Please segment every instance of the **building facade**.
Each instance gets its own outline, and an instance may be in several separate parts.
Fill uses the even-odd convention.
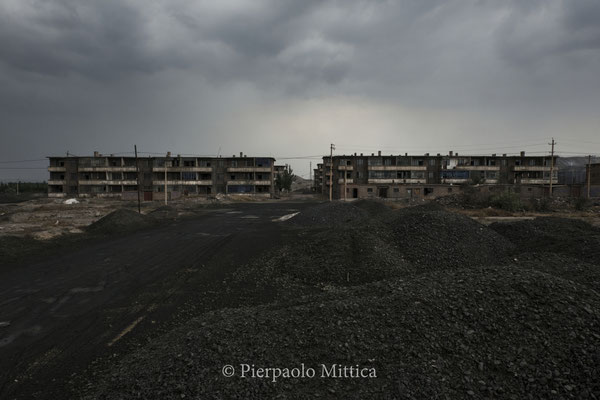
[[[126,199],[137,199],[138,189],[143,193],[143,200],[164,200],[166,191],[168,198],[173,199],[183,196],[209,196],[219,194],[248,194],[258,196],[271,197],[274,193],[274,157],[248,157],[240,153],[240,157],[197,157],[173,156],[169,153],[164,157],[141,157],[137,159],[133,157],[106,156],[95,152],[93,157],[49,157],[48,197],[116,197]]]
[[[542,188],[550,184],[550,174],[552,169],[552,184],[558,184],[558,174],[556,166],[551,168],[551,156],[526,156],[524,152],[517,156],[498,155],[482,156],[464,156],[451,152],[447,155],[407,155],[382,155],[380,151],[378,154],[323,157],[323,163],[320,170],[314,175],[321,174],[322,178],[321,190],[324,195],[329,196],[331,182],[333,199],[378,197],[385,198],[436,197],[458,191],[457,185],[476,184],[488,186],[501,185],[517,185]],[[554,157],[555,166],[557,156]]]

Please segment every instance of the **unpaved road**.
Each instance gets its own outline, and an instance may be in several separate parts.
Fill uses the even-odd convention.
[[[0,374],[0,399],[40,398],[63,398],[73,396],[73,384],[91,362],[118,357],[121,353],[178,323],[182,308],[196,301],[199,293],[208,299],[227,274],[263,251],[277,244],[284,230],[276,219],[303,209],[311,203],[250,203],[234,205],[227,209],[207,211],[205,215],[128,235],[96,240],[79,248],[44,260],[43,254],[38,255],[39,261],[25,265],[0,268],[0,323]],[[202,313],[203,304],[194,304],[193,308]]]

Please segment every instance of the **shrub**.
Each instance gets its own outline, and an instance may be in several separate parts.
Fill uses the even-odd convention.
[[[491,196],[489,201],[491,206],[495,208],[502,209],[508,211],[517,211],[523,209],[523,205],[518,194],[508,191],[507,191]]]

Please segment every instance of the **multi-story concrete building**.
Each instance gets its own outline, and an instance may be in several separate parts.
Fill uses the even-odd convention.
[[[378,154],[364,155],[334,156],[332,160],[329,156],[323,157],[323,163],[318,173],[322,173],[322,193],[328,195],[332,183],[333,198],[366,198],[370,197],[393,198],[405,198],[427,196],[433,197],[454,192],[453,186],[471,183],[487,185],[529,185],[542,187],[550,184],[551,156],[526,156],[524,152],[517,156],[498,155],[482,156],[464,156],[451,152],[447,155],[407,155],[382,155],[380,151]],[[557,168],[554,167],[552,183],[557,184]]]
[[[314,179],[313,184],[313,190],[317,193],[322,193],[323,187],[323,164],[318,162],[317,167],[317,168],[313,169],[313,175]]]
[[[166,191],[169,198],[177,198],[183,195],[249,194],[260,196],[272,196],[274,192],[274,157],[248,157],[240,153],[240,157],[201,157],[173,156],[169,153],[164,157],[141,157],[137,159],[133,157],[106,156],[95,152],[93,157],[49,157],[49,168],[48,193],[49,197],[77,196],[82,197],[117,197],[129,199],[137,198],[138,189],[143,193],[143,200],[164,199]]]

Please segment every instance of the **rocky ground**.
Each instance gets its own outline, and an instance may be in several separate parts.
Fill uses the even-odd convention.
[[[335,202],[315,205],[286,222],[288,240],[228,275],[220,289],[197,301],[212,301],[219,296],[231,300],[228,307],[197,315],[175,329],[130,352],[118,361],[101,363],[87,371],[89,379],[80,386],[87,399],[182,398],[220,399],[309,398],[427,398],[588,399],[600,398],[600,257],[600,231],[585,222],[551,218],[494,224],[489,227],[435,205],[393,210],[379,204],[364,202],[355,205]],[[257,368],[315,368],[317,378],[240,378],[241,364],[253,364]],[[376,377],[323,378],[321,364],[355,366],[376,371]],[[235,376],[226,378],[221,370],[226,364],[235,367]]]

